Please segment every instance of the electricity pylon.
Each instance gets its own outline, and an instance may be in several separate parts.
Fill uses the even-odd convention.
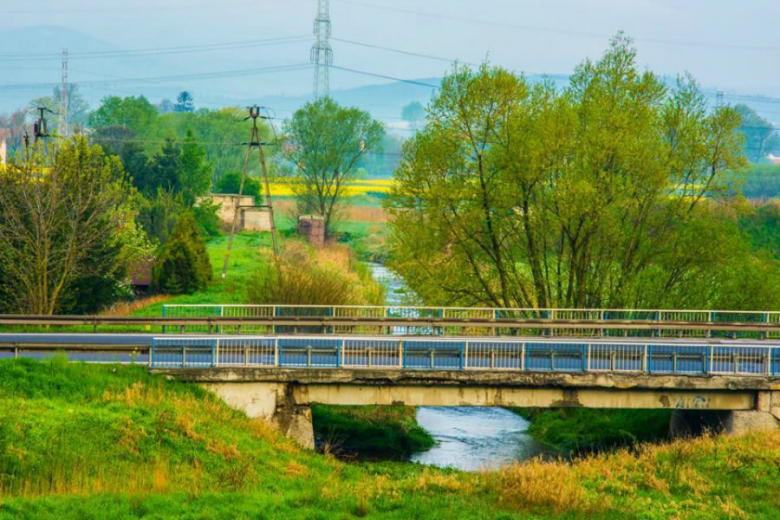
[[[314,82],[314,94],[316,98],[329,95],[329,66],[333,64],[333,52],[329,41],[331,34],[331,23],[329,13],[329,0],[317,0],[318,4],[318,8],[313,30],[316,39],[311,51],[310,60],[315,65]]]
[[[260,115],[260,107],[256,105],[248,107],[249,115],[244,120],[252,119],[252,128],[249,142],[243,144],[247,144],[247,152],[243,169],[240,181],[238,197],[235,203],[234,215],[231,226],[231,230],[222,272],[222,279],[226,278],[227,270],[237,223],[240,210],[239,205],[243,192],[251,154],[253,148],[257,147],[265,185],[265,204],[260,206],[268,209],[270,221],[270,229],[271,233],[274,257],[274,263],[278,268],[279,256],[277,240],[275,228],[274,215],[266,162],[263,147],[267,143],[261,142],[258,124],[258,119],[268,119],[268,117]]]

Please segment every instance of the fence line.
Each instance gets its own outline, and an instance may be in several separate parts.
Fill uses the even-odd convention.
[[[535,341],[447,339],[406,338],[400,337],[370,338],[320,336],[302,337],[165,337],[154,338],[150,355],[150,365],[154,368],[271,367],[294,368],[324,368],[450,370],[637,373],[695,375],[710,374],[771,377],[780,375],[780,347],[772,345],[676,344],[660,342],[626,343],[590,341]]]
[[[780,339],[780,312],[696,310],[596,309],[469,308],[461,307],[361,306],[206,304],[165,304],[162,315],[167,318],[201,318],[312,319],[333,320],[334,325],[317,327],[276,326],[271,321],[259,325],[239,324],[222,325],[219,332],[229,334],[268,334],[291,332],[345,334],[454,335],[484,335],[487,328],[495,335],[536,335],[570,337],[681,337],[700,338],[719,337],[769,339]],[[422,322],[443,321],[446,325],[368,325],[359,323],[343,324],[347,319],[364,320],[418,320]],[[187,325],[176,328],[173,332],[213,333],[206,325]],[[629,323],[638,324],[680,324],[675,328],[644,329],[630,328]],[[522,326],[522,320],[559,322],[546,328]],[[761,331],[736,330],[751,325],[767,328]],[[582,323],[582,327],[562,326],[563,322]],[[597,323],[604,323],[605,329],[593,325]],[[626,327],[614,326],[621,322],[626,322]]]

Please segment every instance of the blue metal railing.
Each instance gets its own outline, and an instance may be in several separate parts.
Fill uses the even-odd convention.
[[[298,368],[349,368],[413,370],[501,370],[535,372],[598,372],[697,375],[717,374],[745,375],[771,377],[780,375],[780,345],[746,343],[722,344],[675,343],[658,341],[619,342],[612,340],[590,340],[586,341],[546,340],[519,341],[508,339],[438,339],[389,337],[273,336],[209,337],[166,336],[153,339],[149,364],[154,368],[263,367]]]

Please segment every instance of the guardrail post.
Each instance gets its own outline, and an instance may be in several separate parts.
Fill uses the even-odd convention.
[[[556,351],[555,353],[554,347],[550,352],[551,370],[555,371],[555,357]]]
[[[212,342],[212,366],[217,367],[219,364],[219,339],[217,339]]]
[[[493,369],[495,368],[495,351],[494,347],[491,347],[490,356],[490,368]]]
[[[182,367],[183,369],[186,365],[186,345],[183,345],[182,348]]]
[[[16,346],[15,344],[13,351],[14,349],[14,359],[18,359],[19,355],[19,348],[18,343]]]
[[[675,350],[673,350],[672,355],[672,372],[675,373],[677,372],[677,351]]]
[[[651,373],[652,371],[652,347],[653,346],[645,344],[646,356],[646,361],[647,373]]]
[[[307,345],[307,367],[310,367],[311,365],[312,353],[312,347],[311,345]]]
[[[733,355],[734,369],[734,373],[738,375],[739,369],[739,353],[735,352]]]
[[[337,344],[337,368],[341,368],[343,365],[343,354],[345,342],[346,341],[342,338]]]
[[[710,355],[710,351],[711,347],[706,345],[704,353],[702,357],[703,372],[706,374],[708,373],[708,368]]]
[[[468,341],[465,341],[462,346],[461,361],[461,369],[464,370],[468,368],[469,343]]]
[[[373,349],[370,347],[368,347],[367,350],[367,362],[369,369],[372,365],[372,361]]]
[[[520,369],[521,371],[525,371],[525,355],[526,347],[525,342],[521,342],[520,357]]]
[[[398,343],[398,348],[399,356],[398,365],[399,369],[403,369],[405,365],[404,360],[404,353],[403,340],[401,339]]]
[[[153,365],[153,357],[156,341],[153,337],[152,339],[152,343],[149,350],[148,359],[148,366],[151,368]]]
[[[250,362],[250,346],[245,344],[244,349],[244,362],[245,366],[249,366]]]
[[[765,372],[767,376],[771,375],[771,353],[772,351],[771,347],[767,347],[766,361]]]
[[[648,346],[646,343],[643,348],[642,370],[642,372],[648,372]]]
[[[430,363],[430,367],[432,370],[435,366],[435,349],[431,348],[429,351]]]
[[[279,342],[279,338],[277,337],[278,338],[274,338],[274,364],[275,368],[280,366],[280,361]]]
[[[582,367],[582,371],[584,372],[588,371],[589,366],[590,350],[590,344],[585,344],[581,352]]]
[[[617,352],[614,350],[610,350],[610,371],[615,373],[616,369],[616,356]]]

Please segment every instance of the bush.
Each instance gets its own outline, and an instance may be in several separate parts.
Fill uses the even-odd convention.
[[[154,266],[152,285],[155,290],[171,294],[188,294],[200,290],[204,290],[213,277],[212,267],[207,253],[205,241],[199,233],[195,219],[191,213],[187,211],[178,221],[169,240],[163,249]]]
[[[238,194],[240,187],[240,178],[241,174],[237,173],[228,173],[221,178],[216,185],[214,192],[222,194]],[[245,181],[242,195],[251,196],[255,197],[256,200],[260,194],[261,186],[259,182],[251,176],[247,175]]]
[[[321,249],[317,249],[300,240],[291,239],[285,242],[280,269],[270,269],[260,272],[251,280],[247,290],[250,301],[256,304],[338,305],[381,305],[384,300],[384,291],[381,285],[372,278],[368,269],[358,262],[353,252],[347,246],[331,244]]]
[[[203,199],[192,208],[192,212],[197,224],[200,234],[206,238],[213,238],[221,235],[220,222],[218,214],[219,206],[209,199]]]

